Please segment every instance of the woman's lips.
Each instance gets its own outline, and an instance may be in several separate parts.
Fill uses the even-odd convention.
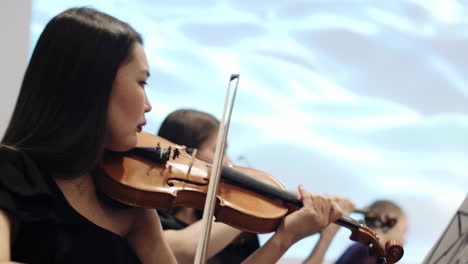
[[[146,124],[146,121],[142,123],[137,126],[137,131],[140,132],[142,131],[143,126],[147,125]]]

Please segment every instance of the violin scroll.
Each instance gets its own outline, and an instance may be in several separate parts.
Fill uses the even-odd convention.
[[[389,240],[391,241],[387,241],[385,245],[385,249],[387,257],[387,261],[390,263],[395,263],[399,261],[402,257],[404,253],[404,250],[400,242],[393,240]]]
[[[347,226],[352,232],[350,239],[354,241],[359,242],[369,247],[370,251],[370,255],[372,255],[380,259],[380,263],[384,263],[391,264],[398,262],[402,258],[404,251],[402,245],[397,241],[392,240],[385,243],[385,249],[381,244],[379,236],[375,233],[368,227],[358,222],[356,226],[353,227]]]

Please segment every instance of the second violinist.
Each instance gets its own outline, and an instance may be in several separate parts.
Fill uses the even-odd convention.
[[[365,218],[366,225],[370,227],[375,233],[377,233],[382,241],[395,240],[404,243],[406,231],[407,231],[407,217],[402,208],[392,201],[386,200],[376,200],[366,209]],[[356,242],[346,250],[343,254],[336,262],[336,264],[357,263],[374,264],[377,262],[375,257],[369,255],[369,249]]]
[[[181,109],[170,113],[165,119],[160,127],[158,135],[176,144],[185,146],[190,149],[197,149],[197,157],[207,160],[212,160],[215,152],[217,135],[220,122],[213,116],[207,113],[195,110],[187,109]],[[193,245],[199,236],[202,211],[194,208],[179,207],[170,210],[170,213],[158,210],[166,237],[178,260],[182,263],[193,263],[195,252]],[[259,247],[258,239],[256,235],[239,231],[239,230],[219,222],[214,222],[212,228],[211,237],[208,252],[208,263],[240,263]],[[332,197],[348,215],[353,210],[354,206],[352,202],[348,199],[343,197]],[[314,251],[314,256],[311,263],[321,263],[325,252],[327,248],[322,245],[324,241],[320,241]],[[324,230],[328,230],[332,227],[337,230],[339,225],[332,224]]]

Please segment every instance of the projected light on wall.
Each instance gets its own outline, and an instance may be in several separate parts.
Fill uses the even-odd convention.
[[[193,108],[209,112],[219,117],[223,108],[225,88],[231,73],[240,73],[240,83],[229,136],[229,155],[241,165],[247,164],[269,173],[284,183],[291,190],[301,183],[311,192],[336,194],[351,197],[358,206],[364,206],[376,199],[384,198],[396,201],[408,212],[410,224],[402,263],[420,263],[443,230],[467,193],[468,187],[468,51],[468,7],[459,1],[408,0],[404,1],[298,1],[223,0],[183,1],[66,1],[34,0],[33,5],[32,46],[49,19],[66,8],[90,5],[130,23],[143,35],[151,70],[148,92],[154,110],[146,116],[149,121],[145,131],[155,133],[164,117],[177,108]],[[348,231],[341,230],[327,255],[327,259],[336,259],[349,244]],[[286,257],[303,258],[309,254],[316,238],[312,237],[302,241],[288,251]]]

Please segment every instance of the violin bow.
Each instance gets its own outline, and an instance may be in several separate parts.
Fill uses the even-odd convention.
[[[239,74],[231,74],[227,89],[223,113],[218,132],[215,154],[212,169],[211,167],[210,179],[204,207],[202,221],[202,231],[199,238],[194,263],[201,264],[206,262],[206,254],[209,242],[209,238],[211,233],[211,228],[213,220],[217,192],[219,184],[223,158],[231,117],[239,80]],[[231,85],[236,79],[236,82],[233,94],[230,102],[229,99],[231,92]],[[226,114],[229,103],[229,113],[226,121]]]

